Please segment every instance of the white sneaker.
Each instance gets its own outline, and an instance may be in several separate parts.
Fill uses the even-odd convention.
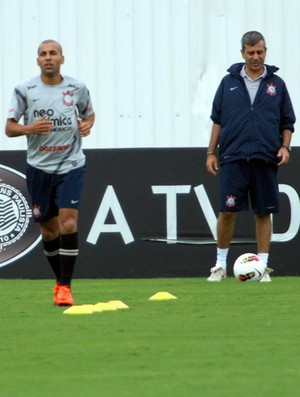
[[[272,273],[273,271],[274,270],[268,267],[266,267],[265,271],[262,278],[261,278],[260,282],[270,282],[272,281],[270,275],[271,271]]]
[[[214,282],[219,282],[226,278],[226,269],[219,267],[215,266],[210,269],[211,273],[211,274],[207,279],[207,281]]]

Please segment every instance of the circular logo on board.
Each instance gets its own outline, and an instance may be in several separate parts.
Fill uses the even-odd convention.
[[[4,266],[23,256],[33,249],[41,239],[39,230],[34,223],[32,217],[32,212],[30,208],[30,199],[27,190],[25,176],[17,171],[4,165],[0,165],[0,267]]]

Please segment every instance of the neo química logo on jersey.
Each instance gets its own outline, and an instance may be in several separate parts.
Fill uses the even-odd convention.
[[[29,197],[26,186],[25,175],[13,169],[0,164],[0,267],[7,265],[25,255],[35,247],[41,239],[38,227],[34,223],[32,216],[32,212],[30,208]]]

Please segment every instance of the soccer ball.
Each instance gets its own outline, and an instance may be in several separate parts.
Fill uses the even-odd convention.
[[[233,268],[234,274],[236,278],[240,281],[244,282],[253,281],[260,281],[265,271],[266,267],[265,263],[255,254],[251,253],[245,253],[238,257],[235,262]]]

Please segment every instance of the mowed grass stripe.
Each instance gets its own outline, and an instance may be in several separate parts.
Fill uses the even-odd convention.
[[[300,277],[272,277],[272,283],[241,283],[231,277],[220,283],[209,283],[203,278],[74,280],[73,285],[75,304],[88,304],[113,300],[121,300],[129,306],[128,310],[82,315],[63,315],[64,308],[53,307],[52,302],[52,280],[0,280],[1,312],[1,352],[0,385],[1,395],[8,397],[47,397],[58,395],[65,397],[130,397],[191,397],[195,396],[216,397],[296,397],[300,384],[300,298]],[[178,300],[164,301],[149,301],[149,297],[160,291],[166,291],[176,296]]]

